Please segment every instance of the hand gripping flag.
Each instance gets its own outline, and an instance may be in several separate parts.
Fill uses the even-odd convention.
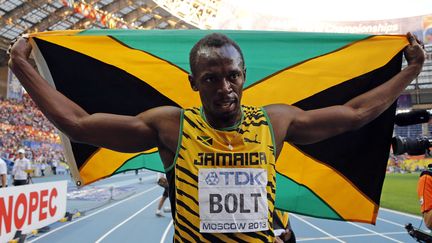
[[[187,77],[189,71],[188,54],[193,45],[202,37],[212,31],[192,30],[147,31],[123,30],[87,30],[36,33],[31,36],[36,61],[41,74],[61,92],[90,113],[99,112],[134,115],[156,106],[167,105],[182,107],[200,106],[199,95],[191,90]],[[292,104],[306,110],[345,103],[352,98],[383,83],[400,71],[402,57],[401,52],[408,43],[405,36],[301,33],[254,31],[220,31],[237,42],[243,50],[247,69],[247,80],[244,87],[243,104],[261,106],[274,103]],[[395,104],[379,117],[361,129],[343,134],[315,144],[307,145],[285,144],[277,163],[277,176],[276,207],[281,210],[330,219],[375,223],[390,145],[395,109]],[[71,142],[63,136],[67,159],[77,184],[84,185],[121,172],[142,168],[158,171],[164,170],[156,149],[135,153],[120,153],[110,150]]]

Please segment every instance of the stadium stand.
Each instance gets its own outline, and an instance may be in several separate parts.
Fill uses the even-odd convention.
[[[13,161],[19,148],[24,148],[26,151],[26,157],[35,163],[36,167],[40,167],[42,163],[49,165],[54,161],[64,161],[64,157],[58,133],[54,127],[44,116],[35,105],[28,95],[24,94],[21,102],[13,99],[0,98],[0,156],[9,161]]]

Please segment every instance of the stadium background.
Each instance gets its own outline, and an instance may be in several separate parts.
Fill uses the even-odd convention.
[[[422,73],[407,89],[398,101],[399,110],[414,109],[432,109],[432,10],[398,18],[342,21],[338,20],[318,21],[312,19],[307,21],[275,15],[267,12],[259,13],[240,11],[234,1],[222,0],[201,1],[197,0],[99,0],[76,1],[56,0],[0,0],[0,156],[10,162],[14,160],[18,148],[25,147],[27,156],[33,161],[36,170],[34,175],[39,176],[40,167],[43,163],[49,168],[56,164],[60,172],[67,169],[67,165],[63,163],[64,159],[59,137],[56,130],[44,117],[25,93],[13,75],[8,71],[7,64],[8,57],[6,52],[11,41],[19,35],[26,33],[56,30],[100,28],[154,29],[258,29],[300,31],[388,34],[398,34],[410,31],[414,33],[426,43],[427,60]],[[394,173],[408,173],[423,170],[427,164],[432,162],[427,156],[395,156],[390,153],[388,171]],[[395,127],[395,135],[406,137],[431,136],[432,126],[428,123],[404,127]],[[48,174],[53,173],[47,168]],[[241,21],[232,21],[237,18]]]
[[[407,89],[398,101],[399,110],[412,109],[432,109],[432,5],[428,3],[429,8],[421,8],[416,12],[407,11],[406,15],[381,18],[379,12],[388,14],[392,9],[378,9],[376,16],[365,19],[350,18],[348,13],[340,13],[341,19],[316,20],[306,13],[306,19],[297,19],[298,16],[286,15],[277,10],[278,6],[272,5],[276,0],[269,0],[265,2],[253,0],[247,1],[213,0],[89,0],[83,1],[61,0],[0,0],[0,156],[10,162],[14,160],[17,150],[22,147],[26,148],[27,157],[31,158],[36,168],[35,173],[35,182],[58,177],[52,175],[51,166],[57,165],[57,173],[67,173],[59,137],[56,130],[44,117],[25,93],[17,81],[7,68],[8,57],[6,53],[11,41],[21,34],[35,32],[72,29],[107,28],[148,29],[261,29],[312,32],[330,32],[388,34],[402,34],[408,31],[413,32],[426,43],[427,60],[422,73]],[[77,208],[80,212],[101,207],[101,200],[112,202],[113,195],[123,199],[140,190],[131,187],[126,183],[135,183],[135,178],[126,174],[121,182],[116,181],[116,185],[127,185],[116,188],[114,195],[111,183],[101,191],[97,183],[84,191],[78,192],[74,189],[68,194],[69,208]],[[432,161],[424,156],[394,156],[389,156],[388,171],[397,176],[409,173],[412,182],[416,182],[418,174],[410,172],[420,171]],[[402,185],[392,191],[384,187],[382,201],[384,207],[405,211],[408,210],[384,203],[388,201],[396,201],[405,206],[411,206],[410,213],[419,214],[419,209],[413,185],[409,185],[407,195],[399,195]],[[432,126],[427,123],[404,127],[395,127],[395,135],[406,137],[431,136]],[[45,178],[39,177],[42,163],[47,166]],[[302,237],[302,229],[297,219],[295,231]],[[311,12],[319,11],[320,7],[309,7]],[[385,199],[388,194],[393,195],[397,194],[395,198]],[[140,172],[140,178],[147,176],[146,172]],[[53,233],[55,241],[62,239]],[[410,197],[407,202],[400,197]],[[250,7],[256,4],[260,10]],[[98,222],[112,221],[102,219]],[[161,222],[152,221],[153,225]],[[48,235],[45,241],[50,242]],[[92,226],[93,231],[98,226]],[[71,236],[78,230],[72,231]],[[160,195],[155,193],[154,198]],[[409,5],[415,5],[415,1]]]

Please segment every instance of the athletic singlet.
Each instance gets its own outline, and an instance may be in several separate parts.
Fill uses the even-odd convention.
[[[179,141],[174,167],[174,172],[168,168],[168,174],[175,174],[175,187],[172,191],[175,196],[175,227],[174,242],[274,242],[273,223],[273,216],[275,197],[275,148],[272,128],[266,113],[262,108],[242,106],[242,118],[239,123],[232,127],[221,130],[214,129],[206,121],[202,109],[197,108],[185,109],[182,114]]]

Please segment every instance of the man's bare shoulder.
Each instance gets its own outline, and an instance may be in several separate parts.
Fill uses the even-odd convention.
[[[296,117],[299,113],[300,109],[294,106],[283,104],[272,104],[264,107],[267,113],[273,128],[273,130],[277,144],[281,145],[285,139],[289,128]]]
[[[267,111],[265,112],[269,115],[270,119],[278,119],[283,117],[287,118],[287,117],[295,115],[295,113],[299,111],[299,108],[296,107],[291,105],[283,104],[272,104],[262,107]]]
[[[178,107],[170,106],[161,106],[146,111],[138,115],[141,120],[154,131],[157,133],[159,150],[165,157],[168,150],[171,155],[176,152],[178,141],[178,137],[180,126],[181,113],[182,109]],[[169,161],[173,161],[170,158]]]

